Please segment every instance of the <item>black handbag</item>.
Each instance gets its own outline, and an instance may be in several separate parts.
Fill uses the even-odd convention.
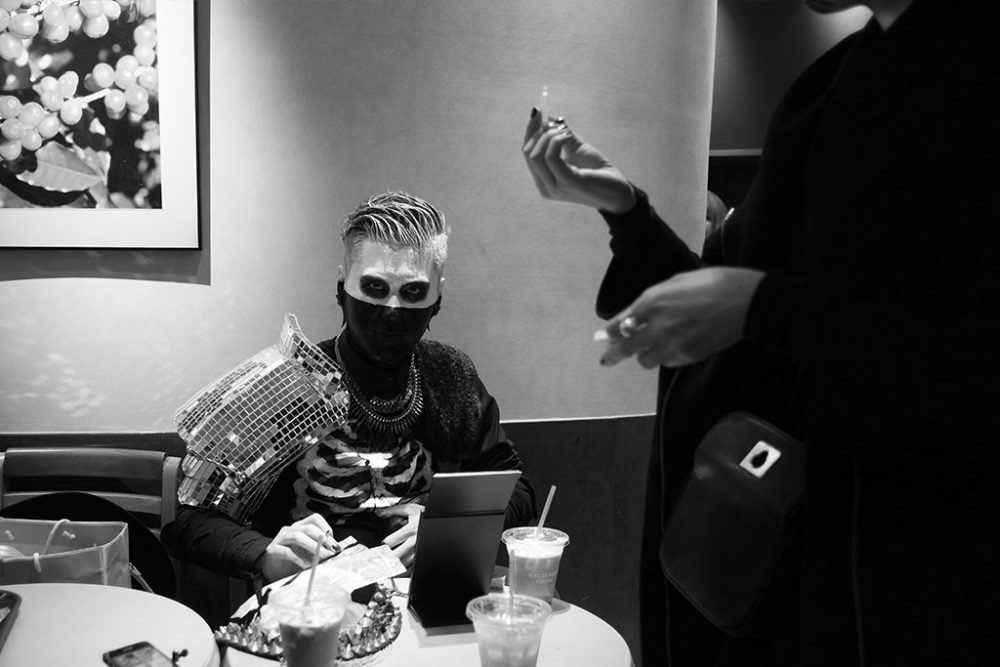
[[[792,596],[781,595],[792,583],[797,569],[798,517],[805,485],[805,446],[767,422],[744,412],[730,413],[709,430],[694,452],[693,469],[667,521],[660,556],[666,577],[711,623],[732,636],[749,637],[768,633],[795,602]]]

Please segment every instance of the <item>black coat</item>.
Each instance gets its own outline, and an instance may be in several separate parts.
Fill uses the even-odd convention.
[[[991,387],[1000,370],[1000,221],[991,201],[999,185],[1000,113],[1000,27],[997,2],[918,0],[884,33],[874,21],[816,61],[790,89],[772,118],[757,179],[746,199],[721,230],[707,239],[702,261],[687,250],[642,197],[633,212],[608,217],[614,256],[598,298],[598,312],[607,317],[626,307],[644,288],[703,263],[753,267],[767,272],[754,297],[741,344],[680,371],[660,408],[658,438],[653,453],[644,547],[643,660],[645,665],[671,665],[758,664],[851,665],[993,664],[1000,653],[1000,550],[995,546],[1000,530],[1000,392]],[[692,450],[710,425],[733,408],[757,413],[805,441],[809,451],[798,596],[783,601],[790,609],[801,605],[801,622],[768,641],[742,642],[724,638],[662,581],[657,564],[662,523],[691,468]],[[664,622],[671,630],[664,646]]]

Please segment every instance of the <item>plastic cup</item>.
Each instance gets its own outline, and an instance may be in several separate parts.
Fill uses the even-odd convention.
[[[290,667],[332,667],[335,663],[339,649],[340,628],[350,597],[344,589],[329,582],[315,581],[309,599],[309,603],[305,604],[305,587],[279,587],[271,590],[267,605],[273,606],[278,621],[285,663]]]
[[[493,593],[473,598],[466,606],[466,615],[473,623],[477,639],[482,667],[535,667],[544,626],[551,613],[551,606],[542,600],[528,596]]]
[[[515,594],[528,595],[537,597],[551,604],[555,588],[561,557],[564,549],[569,543],[569,537],[565,532],[544,526],[540,531],[533,527],[510,528],[502,533],[502,539],[507,548],[509,556],[509,566],[508,585]]]

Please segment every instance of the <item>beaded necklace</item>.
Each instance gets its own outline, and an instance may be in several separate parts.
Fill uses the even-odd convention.
[[[376,433],[400,433],[411,427],[421,413],[423,404],[421,375],[417,349],[412,352],[407,384],[403,392],[393,398],[367,397],[351,376],[341,356],[338,336],[333,343],[337,362],[343,370],[343,379],[351,398],[349,414],[365,424]]]

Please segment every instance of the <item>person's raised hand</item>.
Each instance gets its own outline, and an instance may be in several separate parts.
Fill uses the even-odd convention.
[[[628,357],[635,356],[639,364],[647,368],[659,366],[676,367],[700,361],[740,341],[752,297],[764,273],[753,269],[729,267],[711,267],[679,274],[646,290],[626,309],[610,320],[604,329],[610,344],[601,358],[601,365],[613,365]]]
[[[332,529],[322,516],[314,513],[287,526],[282,527],[266,549],[261,566],[261,573],[268,583],[310,567],[312,558],[318,543],[320,546],[320,559],[326,558],[335,554],[339,549],[336,541],[332,536]]]
[[[625,176],[595,148],[582,140],[561,120],[543,119],[540,112],[534,109],[525,132],[522,152],[537,189],[544,198],[581,204],[614,214],[625,213],[636,204],[635,192]]]
[[[416,540],[420,517],[424,509],[424,505],[417,503],[406,503],[376,510],[376,514],[381,517],[400,517],[403,521],[402,526],[385,537],[382,542],[391,548],[394,555],[409,569],[412,565],[414,560]]]

